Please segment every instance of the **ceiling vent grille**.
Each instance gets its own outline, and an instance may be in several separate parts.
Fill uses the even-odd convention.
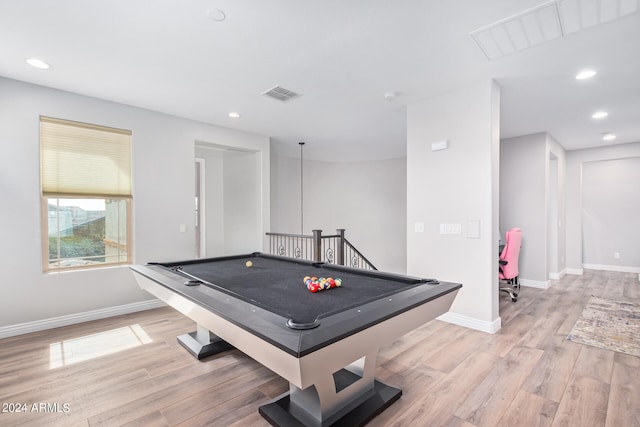
[[[594,26],[614,20],[637,12],[639,4],[638,0],[601,0],[597,1],[589,0],[556,0],[559,16],[563,29],[563,34],[566,35]]]
[[[300,96],[301,95],[297,93],[279,86],[276,86],[262,93],[262,95],[267,96],[280,101],[285,102]]]
[[[563,36],[555,1],[551,1],[469,33],[489,60],[495,59]]]
[[[540,5],[473,31],[469,34],[490,61],[567,35],[581,30],[590,27],[614,20],[638,11],[638,0],[551,0]]]

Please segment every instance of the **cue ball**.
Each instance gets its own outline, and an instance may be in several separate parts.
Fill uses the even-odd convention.
[[[253,264],[252,261],[246,261],[246,264],[245,262],[246,267],[252,267]]]

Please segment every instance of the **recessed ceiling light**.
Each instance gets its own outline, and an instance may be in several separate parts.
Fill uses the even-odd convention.
[[[235,112],[232,112],[228,113],[228,116],[232,118],[239,118],[242,116],[239,113]]]
[[[603,134],[603,140],[607,141],[611,141],[615,139],[616,139],[616,135],[610,132],[608,132]]]
[[[600,119],[604,118],[608,116],[608,113],[604,111],[597,111],[599,112],[595,112],[592,116],[593,119]]]
[[[590,70],[584,70],[577,74],[575,78],[579,80],[589,79],[597,74],[596,71]]]
[[[47,63],[39,59],[35,58],[28,58],[30,59],[26,59],[26,62],[33,67],[40,69],[49,69],[50,65]]]
[[[395,99],[397,96],[395,92],[387,92],[384,94],[384,98],[388,101],[391,101]]]

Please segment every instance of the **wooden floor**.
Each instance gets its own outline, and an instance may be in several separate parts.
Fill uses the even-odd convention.
[[[640,303],[640,285],[637,274],[588,271],[582,276],[568,276],[552,283],[549,290],[523,288],[519,301],[513,304],[505,294],[501,298],[502,330],[491,335],[435,320],[404,336],[381,351],[377,376],[385,382],[403,389],[403,397],[368,425],[382,426],[640,426],[640,358],[569,342],[566,338],[590,295]],[[204,426],[267,426],[256,408],[287,390],[285,381],[236,350],[198,362],[176,343],[175,336],[193,330],[192,322],[169,308],[164,308],[0,340],[0,425],[38,426]]]

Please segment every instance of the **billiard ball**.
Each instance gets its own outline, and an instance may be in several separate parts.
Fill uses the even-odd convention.
[[[245,265],[249,268],[252,267],[253,264],[252,261],[246,261]]]
[[[334,279],[335,281],[335,285],[336,287],[340,287],[342,283],[342,280],[339,278]]]

